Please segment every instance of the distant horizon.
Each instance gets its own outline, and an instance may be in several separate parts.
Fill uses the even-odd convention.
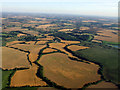
[[[2,12],[2,14],[5,13],[9,13],[18,14],[16,13],[25,14],[42,14],[55,15],[65,15],[74,16],[78,16],[85,17],[83,16],[88,17],[86,16],[91,17],[95,17],[108,18],[118,18],[118,16],[101,16],[97,15],[99,16],[95,15],[88,15],[76,14],[69,14],[65,13],[67,14],[59,13],[48,13],[36,12]]]
[[[115,2],[119,0],[113,0],[107,1],[101,0],[101,2],[97,2],[97,0],[94,0],[94,2],[91,2],[88,0],[83,1],[79,0],[82,2],[78,2],[78,0],[69,0],[73,2],[66,2],[62,1],[56,2],[49,2],[53,0],[47,0],[47,2],[19,2],[4,2],[0,3],[2,4],[2,11],[5,12],[10,12],[27,13],[41,13],[58,14],[63,14],[80,15],[85,15],[94,16],[113,17],[118,17],[118,3]]]

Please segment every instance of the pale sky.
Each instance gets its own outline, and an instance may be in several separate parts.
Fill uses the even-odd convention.
[[[5,12],[29,12],[38,13],[36,12],[41,13],[50,13],[65,14],[69,14],[82,15],[86,15],[103,16],[112,16],[117,17],[118,15],[118,1],[120,0],[4,0],[0,1],[2,5],[2,11]]]

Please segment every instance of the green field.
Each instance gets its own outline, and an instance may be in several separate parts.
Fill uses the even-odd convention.
[[[2,71],[0,69],[0,72],[2,72],[2,88],[8,87],[9,85],[8,86],[9,82],[9,77],[14,71],[13,70],[9,71]]]
[[[101,64],[103,67],[103,72],[104,78],[108,80],[112,80],[113,82],[118,83],[118,52],[120,52],[116,49],[111,48],[111,49],[104,48],[99,46],[97,46],[84,50],[80,50],[75,52],[76,55],[84,58],[90,61],[96,62]]]

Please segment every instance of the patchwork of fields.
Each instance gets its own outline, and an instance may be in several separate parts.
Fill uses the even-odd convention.
[[[35,15],[31,16],[27,15],[11,15],[12,16],[7,15],[2,18],[3,23],[1,29],[4,29],[0,32],[0,36],[2,47],[2,66],[0,66],[0,74],[2,74],[2,89],[5,90],[13,89],[18,90],[49,90],[47,89],[54,90],[58,90],[58,89],[62,90],[73,89],[73,88],[86,90],[92,88],[97,88],[107,89],[109,88],[117,90],[120,86],[119,78],[120,74],[118,70],[119,65],[118,62],[118,58],[119,48],[113,47],[115,45],[119,47],[119,40],[118,42],[119,34],[119,28],[117,28],[117,23],[113,19],[101,18],[85,17],[73,16],[69,16],[63,15],[65,16],[47,15],[43,15],[39,16]]]

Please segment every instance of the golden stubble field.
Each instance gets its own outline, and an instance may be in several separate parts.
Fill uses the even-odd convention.
[[[69,59],[67,55],[60,53],[55,53],[51,54],[43,55],[38,62],[43,66],[43,70],[44,76],[48,78],[50,80],[61,86],[63,86],[67,88],[82,88],[85,84],[93,82],[97,82],[95,81],[100,80],[100,76],[101,75],[97,74],[99,67],[98,65],[94,64],[89,64],[82,62],[73,61]]]
[[[45,44],[49,41],[37,41],[36,45]]]
[[[38,28],[36,29],[41,28],[45,29],[52,26],[56,26],[56,24],[46,24],[44,25],[39,25],[39,26],[35,28]]]
[[[12,44],[17,44],[25,42],[26,41],[13,41],[12,42],[8,42],[7,41],[6,46],[14,45]]]
[[[30,66],[30,65],[27,59],[27,53],[19,51],[20,50],[11,49],[13,48],[2,47],[2,68],[4,69],[8,69],[21,68],[29,68]]]
[[[58,31],[62,32],[71,31],[73,31],[73,29],[72,29],[62,29]]]
[[[83,49],[88,49],[90,47],[81,46],[75,45],[71,45],[67,47],[69,48],[68,49],[72,50],[70,51],[75,51]]]
[[[51,48],[48,48],[44,49],[42,53],[48,53],[53,52],[58,50],[56,50]]]
[[[36,75],[38,67],[38,66],[33,63],[30,69],[22,70],[20,70],[16,71],[11,80],[11,82],[10,86],[13,87],[29,86],[46,86],[47,85],[46,82],[42,81],[42,79],[38,78]]]
[[[47,46],[45,45],[39,45],[25,44],[14,44],[16,45],[12,45],[10,46],[16,48],[21,49],[27,51],[31,52],[30,53],[29,56],[30,61],[33,62],[36,60],[37,60],[37,59],[39,55],[38,55],[41,49],[43,49],[43,48]]]
[[[63,43],[51,43],[48,45],[52,48],[55,48],[60,50],[61,51],[66,53],[66,55],[67,53],[69,57],[70,57],[77,58],[70,53],[68,52],[63,48],[67,45]]]
[[[76,44],[81,42],[79,41],[69,41],[60,39],[62,43],[65,43],[66,45],[69,44]]]

